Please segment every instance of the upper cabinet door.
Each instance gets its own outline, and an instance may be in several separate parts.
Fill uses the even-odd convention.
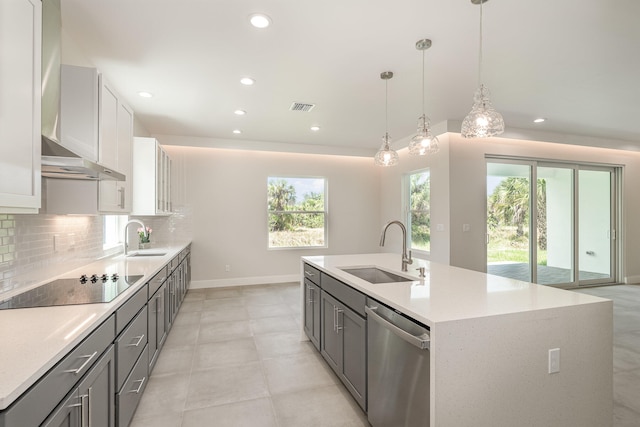
[[[100,131],[99,142],[99,158],[98,162],[102,165],[117,170],[118,155],[117,151],[118,143],[118,96],[101,74],[100,79],[101,83],[100,88],[99,127]]]
[[[0,212],[22,212],[37,213],[41,200],[40,158],[41,154],[41,47],[42,6],[40,0],[1,0],[0,5],[0,202]]]

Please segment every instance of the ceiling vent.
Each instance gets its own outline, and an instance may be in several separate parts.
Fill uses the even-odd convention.
[[[290,107],[290,111],[295,111],[308,112],[312,110],[315,106],[315,104],[302,103],[298,102],[294,102]]]

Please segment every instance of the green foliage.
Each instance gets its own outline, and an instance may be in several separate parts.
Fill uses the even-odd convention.
[[[297,198],[295,188],[284,179],[279,179],[268,182],[268,189],[269,232],[276,232],[295,231],[299,229],[324,229],[324,213],[314,213],[314,211],[324,212],[324,194],[311,192],[304,195],[303,199],[300,203],[296,203]],[[311,213],[295,212],[297,211],[307,211]]]
[[[410,175],[410,190],[411,228],[410,232],[411,236],[412,247],[424,250],[429,250],[430,246],[430,177],[429,173],[417,173]]]

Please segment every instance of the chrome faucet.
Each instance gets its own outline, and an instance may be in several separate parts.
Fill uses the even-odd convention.
[[[124,228],[124,255],[127,256],[129,243],[128,242],[128,226],[133,223],[136,223],[142,226],[145,237],[148,237],[148,233],[147,229],[145,225],[142,221],[136,219],[132,219],[127,222]]]
[[[409,251],[407,256],[407,233],[406,228],[403,223],[397,220],[387,222],[382,231],[380,242],[380,246],[384,246],[385,242],[386,232],[389,226],[393,224],[397,224],[401,228],[402,232],[403,245],[402,250],[402,271],[408,271],[407,266],[408,265],[413,263],[411,251]]]

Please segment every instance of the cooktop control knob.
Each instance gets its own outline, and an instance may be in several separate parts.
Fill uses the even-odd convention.
[[[115,282],[119,279],[119,277],[117,273],[114,273],[111,278],[112,281]]]
[[[86,274],[82,274],[84,275],[81,275],[80,279],[80,283],[85,284],[87,282],[88,278]]]
[[[103,275],[102,273],[101,279],[103,282],[107,282],[109,280],[109,276],[105,273]]]
[[[93,274],[90,279],[90,280],[92,283],[96,283],[98,280],[98,276],[95,274]]]

